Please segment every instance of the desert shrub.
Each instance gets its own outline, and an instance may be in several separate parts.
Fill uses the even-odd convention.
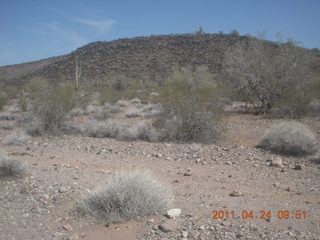
[[[285,41],[281,35],[278,35],[278,41],[273,43],[265,40],[265,33],[261,33],[255,38],[249,37],[237,42],[234,46],[230,48],[225,52],[224,67],[225,72],[235,95],[241,96],[241,100],[262,106],[261,107],[260,113],[267,113],[277,105],[287,90],[294,89],[302,82],[310,79],[310,71],[308,64],[311,58],[307,51],[299,47],[299,44],[289,39]],[[294,94],[299,92],[295,91]]]
[[[84,115],[84,113],[83,109],[78,107],[79,108],[75,108],[71,110],[69,114],[70,114],[71,117],[77,117],[83,115]]]
[[[307,115],[307,114],[311,114],[314,110],[311,104],[315,99],[320,98],[320,77],[311,81],[304,83],[304,82],[294,88],[295,87],[288,88],[285,90],[277,106],[278,110],[276,113],[277,117],[286,117],[295,118]]]
[[[141,109],[135,108],[131,108],[127,110],[125,114],[125,116],[129,118],[140,117],[143,115],[143,109],[139,108]]]
[[[24,173],[26,169],[25,165],[19,159],[11,158],[4,154],[0,152],[0,177],[15,176],[16,176],[20,175]]]
[[[40,132],[53,133],[59,133],[64,129],[66,121],[67,113],[72,110],[75,105],[75,95],[74,88],[70,85],[66,84],[62,84],[49,90],[48,93],[37,98],[34,107],[33,111],[35,116],[38,120]]]
[[[27,93],[33,98],[39,97],[39,95],[41,95],[46,94],[46,93],[49,89],[49,85],[47,81],[47,80],[41,78],[35,77],[28,81],[24,86],[24,91]]]
[[[4,144],[9,145],[19,145],[28,141],[29,139],[30,141],[30,136],[27,135],[25,131],[21,131],[15,131],[11,133],[5,137],[4,136],[3,142]]]
[[[28,110],[29,100],[26,93],[23,91],[21,91],[18,95],[17,103],[19,110],[24,112]]]
[[[7,104],[8,100],[9,99],[5,96],[0,96],[0,109],[1,111],[6,104]]]
[[[109,109],[101,109],[101,110],[97,112],[94,114],[93,114],[92,118],[98,120],[105,120],[111,117],[111,113]]]
[[[125,172],[119,173],[111,177],[101,186],[89,194],[79,203],[78,207],[81,212],[88,213],[92,215],[105,220],[110,223],[126,221],[132,219],[139,219],[158,214],[166,210],[170,205],[172,198],[166,187],[155,179],[153,177],[148,171],[135,171],[133,172]]]
[[[15,125],[4,122],[0,122],[0,129],[9,130],[11,130],[15,127],[13,126]]]
[[[16,114],[8,113],[1,113],[0,116],[0,120],[16,120],[18,118]]]
[[[163,85],[157,100],[161,103],[163,111],[156,125],[165,130],[165,139],[170,140],[202,142],[211,142],[217,139],[219,134],[218,127],[219,112],[218,101],[218,97],[221,92],[213,78],[212,74],[208,72],[206,67],[200,66],[194,71],[184,68],[176,69]]]
[[[158,138],[158,134],[156,130],[152,126],[150,122],[145,121],[141,121],[133,123],[121,122],[112,120],[106,121],[97,121],[89,121],[82,126],[82,132],[87,133],[90,137],[103,138],[115,138],[121,140],[136,140],[141,139],[139,140],[156,141]]]
[[[304,125],[300,123],[294,122],[283,122],[273,126],[263,139],[258,146],[259,148],[270,150],[277,153],[292,155],[305,155],[315,153],[317,150],[317,141],[315,136],[313,132],[309,128]]]

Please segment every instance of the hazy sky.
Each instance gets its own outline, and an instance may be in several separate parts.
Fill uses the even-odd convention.
[[[147,36],[153,34],[190,33],[195,32],[201,24],[206,33],[215,33],[221,30],[228,34],[232,29],[237,29],[241,35],[249,33],[253,35],[258,31],[268,30],[267,36],[271,39],[278,32],[302,42],[302,45],[309,48],[320,47],[320,32],[319,28],[320,16],[320,0],[133,0],[129,1],[119,0],[0,0],[0,66],[30,61],[68,53],[83,45],[95,41],[108,41],[121,38],[140,36]]]

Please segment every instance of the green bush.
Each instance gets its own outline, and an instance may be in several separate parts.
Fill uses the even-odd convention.
[[[132,219],[141,219],[149,216],[158,214],[166,210],[170,205],[172,198],[166,187],[152,177],[150,173],[145,171],[137,171],[133,172],[123,172],[110,177],[105,184],[99,187],[94,191],[89,194],[79,203],[78,207],[81,212],[88,213],[92,215],[105,220],[110,223],[126,221]]]
[[[34,132],[39,134],[44,132],[51,133],[58,133],[64,129],[66,120],[67,113],[73,109],[75,105],[75,94],[74,87],[68,84],[60,84],[59,86],[51,88],[47,93],[48,94],[38,96],[35,100],[33,111],[35,116],[38,120],[38,129],[34,129],[33,133]]]
[[[221,91],[214,80],[212,74],[208,72],[206,67],[200,65],[195,71],[185,68],[175,69],[166,81],[160,90],[160,94],[158,100],[162,105],[163,111],[159,119],[156,124],[159,127],[164,129],[164,139],[180,141],[205,142],[213,142],[219,135],[219,114],[220,110],[218,104],[218,98],[220,95]]]
[[[310,129],[304,125],[300,123],[294,122],[284,122],[273,126],[263,139],[258,146],[263,149],[270,150],[277,153],[292,155],[303,155],[312,154],[317,151],[317,140],[314,133]]]
[[[320,97],[320,77],[311,81],[303,84],[294,88],[287,88],[284,92],[279,102],[278,106],[278,110],[276,113],[278,117],[285,117],[285,116],[293,118],[304,116],[308,114],[312,113],[313,109],[310,105],[312,101]]]
[[[6,104],[7,104],[8,100],[9,99],[5,96],[0,96],[0,109],[1,111]]]

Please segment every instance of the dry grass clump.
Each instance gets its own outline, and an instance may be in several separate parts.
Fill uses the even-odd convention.
[[[126,221],[132,219],[139,219],[158,214],[168,209],[172,200],[172,197],[167,188],[155,179],[153,177],[148,171],[141,171],[127,172],[121,172],[111,177],[101,186],[86,196],[84,198],[78,205],[81,212],[88,213],[92,215],[105,220],[110,223]]]
[[[19,130],[20,131],[15,131],[6,136],[3,140],[3,143],[7,145],[19,145],[24,143],[31,139],[31,137],[27,135],[25,131]]]
[[[101,138],[115,138],[121,140],[136,140],[141,139],[139,140],[156,141],[157,137],[156,131],[152,127],[151,123],[145,121],[141,121],[133,123],[121,122],[114,120],[102,121],[98,121],[92,120],[94,121],[89,121],[82,126],[82,131],[92,137]]]
[[[23,163],[23,162],[18,159],[8,157],[8,156],[0,152],[0,177],[16,176],[20,175],[24,173],[26,169],[26,167]]]
[[[1,113],[0,116],[0,120],[15,120],[17,119],[17,115],[15,114],[13,114],[9,112],[7,113]]]
[[[143,109],[139,108],[131,108],[127,110],[125,114],[125,116],[129,118],[142,117],[143,115]]]
[[[267,134],[263,139],[258,146],[259,148],[270,150],[277,153],[292,155],[303,155],[312,154],[317,151],[317,142],[315,134],[306,126],[300,123],[294,122],[283,122],[273,126]]]
[[[0,122],[0,129],[8,130],[12,130],[14,127],[14,125],[10,123],[2,122]]]

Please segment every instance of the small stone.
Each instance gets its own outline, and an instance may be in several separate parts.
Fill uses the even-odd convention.
[[[155,222],[155,220],[153,219],[148,219],[147,222],[149,224],[154,224]]]
[[[63,186],[61,187],[60,187],[58,191],[59,193],[63,193],[67,192],[67,188]]]
[[[158,226],[161,231],[166,232],[174,232],[178,229],[178,225],[177,221],[173,220],[174,219],[170,219],[166,221]]]
[[[205,230],[205,226],[201,225],[199,228],[199,230]]]
[[[177,208],[172,209],[168,210],[165,216],[169,218],[176,218],[180,216],[181,214],[181,209]]]
[[[297,164],[296,164],[294,168],[296,170],[303,170],[304,166],[305,165]]]
[[[278,158],[273,159],[271,163],[272,166],[275,167],[282,167],[283,166],[283,162],[281,158],[280,157],[276,157]]]
[[[295,192],[296,190],[296,188],[292,186],[289,186],[289,188],[288,186],[286,190],[289,192]]]
[[[234,191],[229,194],[229,195],[233,197],[245,196],[244,195],[244,194],[240,192]]]
[[[71,231],[72,229],[72,227],[68,224],[64,225],[63,224],[62,229],[63,229],[67,231]]]
[[[77,240],[79,237],[77,233],[76,233],[72,234],[72,235],[68,237],[68,240]]]
[[[232,165],[232,162],[229,161],[224,164],[226,165]]]
[[[189,169],[188,168],[187,172],[186,172],[182,175],[187,176],[192,176],[191,170]]]
[[[189,232],[183,231],[182,231],[181,235],[183,238],[187,238],[189,234],[187,233]]]

